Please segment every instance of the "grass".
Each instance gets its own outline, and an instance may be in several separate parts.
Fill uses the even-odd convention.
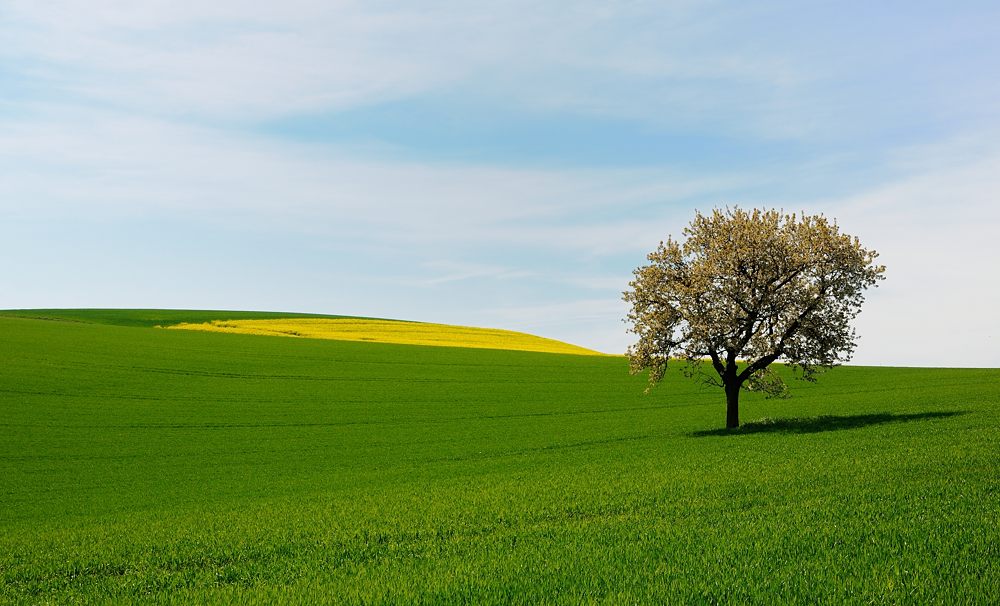
[[[743,399],[742,418],[753,421],[737,432],[717,431],[724,423],[723,395],[673,374],[649,396],[622,358],[151,330],[171,313],[175,321],[198,321],[196,312],[0,312],[0,602],[21,603],[314,603],[1000,603],[1000,429],[1000,370],[843,367],[823,376],[818,384],[794,384],[791,400]]]
[[[567,343],[523,333],[505,330],[404,321],[346,318],[274,318],[258,319],[216,320],[200,323],[181,323],[168,326],[164,328],[254,335],[296,337],[418,345],[462,347],[586,355],[603,355],[598,352]]]

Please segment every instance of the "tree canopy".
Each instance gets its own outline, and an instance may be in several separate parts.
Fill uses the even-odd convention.
[[[864,248],[856,237],[841,233],[838,225],[822,216],[735,208],[713,211],[709,216],[698,213],[683,231],[684,241],[669,239],[648,255],[649,264],[637,268],[623,299],[632,306],[626,320],[639,339],[628,351],[632,373],[649,370],[650,386],[661,380],[672,358],[684,361],[687,374],[700,376],[726,390],[728,427],[739,426],[738,401],[740,389],[759,390],[776,397],[787,393],[785,382],[768,367],[778,359],[789,365],[805,380],[815,380],[816,372],[849,360],[856,346],[856,333],[851,324],[862,306],[865,290],[884,278],[885,266],[876,265],[877,252]]]

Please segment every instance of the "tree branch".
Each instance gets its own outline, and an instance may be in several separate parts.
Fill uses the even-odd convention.
[[[726,368],[722,363],[720,358],[717,352],[713,349],[709,351],[713,366],[721,378],[724,376]]]
[[[806,266],[802,266],[795,270],[789,275],[784,279],[777,283],[777,284],[774,288],[775,292],[779,290],[788,283],[803,272],[806,268]]]
[[[801,326],[802,321],[812,312],[813,312],[824,299],[826,288],[826,284],[822,285],[818,295],[788,327],[782,335],[774,351],[770,354],[763,356],[751,364],[737,377],[740,384],[746,381],[752,374],[765,368],[781,356],[784,352],[784,347],[787,342],[798,330]]]
[[[737,352],[742,351],[752,338],[756,331],[753,328],[759,316],[759,310],[755,310],[748,313],[747,319],[742,329],[745,334],[735,349]]]

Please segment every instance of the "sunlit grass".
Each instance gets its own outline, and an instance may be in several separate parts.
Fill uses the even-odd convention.
[[[287,319],[254,319],[216,320],[200,323],[182,323],[165,327],[173,329],[245,334],[401,344],[493,349],[586,355],[603,355],[598,352],[564,342],[507,330],[447,325],[442,324],[366,319],[291,318]]]
[[[646,378],[630,375],[623,356],[573,356],[528,352],[250,336],[150,328],[156,323],[207,320],[216,311],[32,311],[0,315],[0,604],[985,604],[1000,604],[1000,369],[837,368],[813,383],[792,382],[792,399],[769,400],[747,393],[741,404],[745,428],[726,431],[724,394],[671,371],[660,386],[645,395]]]

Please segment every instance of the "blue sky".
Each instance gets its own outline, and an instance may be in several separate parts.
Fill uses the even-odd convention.
[[[857,363],[1000,367],[1000,243],[1000,7],[994,2],[425,2],[415,3],[290,0],[279,3],[144,1],[43,2],[3,0],[0,8],[0,307],[158,307],[296,310],[448,322],[523,330],[617,353],[629,343],[620,296],[636,266],[667,235],[679,233],[695,211],[728,204],[823,212],[882,254],[888,279],[871,295],[859,320]]]

